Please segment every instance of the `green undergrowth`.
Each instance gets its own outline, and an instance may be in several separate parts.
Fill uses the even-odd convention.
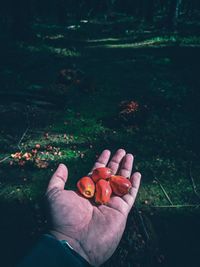
[[[159,34],[153,31],[147,32],[130,31],[119,34],[102,33],[85,36],[74,33],[69,36],[68,45],[63,28],[45,25],[35,25],[38,39],[34,42],[18,44],[10,66],[5,67],[1,74],[4,79],[2,89],[6,86],[19,97],[11,99],[13,111],[9,113],[1,102],[1,108],[6,118],[1,126],[3,130],[0,134],[0,159],[22,150],[23,153],[32,151],[36,144],[40,144],[40,158],[49,164],[47,168],[39,169],[32,160],[26,166],[10,165],[11,157],[0,163],[1,189],[0,198],[5,200],[24,199],[37,200],[41,197],[52,174],[59,162],[63,162],[69,166],[69,179],[67,188],[75,189],[77,179],[89,171],[97,157],[103,149],[108,148],[113,154],[116,149],[122,147],[135,156],[135,170],[142,171],[142,185],[138,198],[138,205],[145,208],[152,206],[166,205],[170,203],[155,179],[159,180],[174,204],[198,204],[189,175],[190,163],[193,162],[195,181],[199,189],[197,178],[199,174],[197,161],[198,155],[198,145],[193,145],[193,141],[197,143],[197,135],[193,130],[197,121],[192,102],[198,107],[198,94],[195,88],[197,81],[197,68],[199,53],[196,49],[196,57],[190,45],[199,46],[199,37],[180,34]],[[70,92],[61,94],[48,90],[55,83],[58,73],[63,68],[77,68],[94,78],[95,88],[91,91],[87,88],[82,89],[72,88]],[[121,101],[136,100],[145,111],[133,122],[122,121],[119,117]],[[20,145],[20,149],[16,146],[25,128],[26,114],[25,105],[35,107],[30,111],[30,128]],[[60,156],[47,149],[48,145],[60,150]],[[99,29],[100,24],[90,23],[85,28]],[[37,102],[37,95],[42,97],[43,105]],[[13,125],[19,133],[13,135]],[[21,68],[17,69],[20,55]],[[42,63],[37,58],[41,55]],[[43,137],[48,132],[48,138]],[[184,44],[189,47],[183,49]],[[36,99],[31,100],[33,94]],[[28,90],[30,96],[26,96]],[[10,79],[12,73],[13,81]],[[15,117],[14,112],[19,115]]]

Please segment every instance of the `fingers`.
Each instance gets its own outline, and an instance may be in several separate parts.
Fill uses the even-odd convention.
[[[111,168],[114,174],[116,173],[122,160],[126,153],[124,149],[119,149],[112,158],[107,167]],[[107,164],[109,160],[111,153],[109,150],[104,150],[97,160],[93,167],[91,171],[92,171],[97,168],[101,167],[105,167]]]
[[[129,210],[130,210],[134,203],[137,195],[140,184],[141,178],[141,174],[139,172],[135,172],[131,177],[130,179],[132,184],[132,188],[130,189],[129,193],[123,196],[122,199],[128,204],[129,208]]]
[[[108,165],[108,166],[111,170],[112,168],[113,174],[116,174],[118,170],[120,164],[126,153],[124,149],[119,149],[112,158]]]
[[[95,163],[91,171],[92,171],[97,168],[101,167],[105,167],[107,164],[109,160],[111,152],[108,150],[104,150],[99,157]]]
[[[126,155],[123,159],[122,164],[119,171],[119,175],[121,175],[125,177],[129,178],[131,175],[133,164],[133,162],[134,158],[132,154],[126,154]]]
[[[63,164],[60,164],[55,172],[52,177],[50,181],[48,186],[47,191],[48,192],[52,189],[56,188],[60,190],[64,190],[65,184],[67,180],[68,175],[68,171],[67,167]]]

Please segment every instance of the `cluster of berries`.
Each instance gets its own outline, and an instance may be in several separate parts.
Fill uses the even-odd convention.
[[[139,110],[139,106],[138,102],[134,101],[129,101],[131,102],[123,102],[121,103],[122,111],[119,113],[124,114],[134,113],[137,112]]]
[[[94,169],[90,176],[85,176],[80,179],[77,183],[77,187],[81,195],[82,195],[86,198],[92,198],[94,197],[96,203],[101,204],[107,204],[110,200],[112,193],[118,196],[122,196],[128,193],[130,189],[132,186],[130,180],[122,176],[117,175],[113,175],[112,170],[109,168],[105,167],[102,167]]]

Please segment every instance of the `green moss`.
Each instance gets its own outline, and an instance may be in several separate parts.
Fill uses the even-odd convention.
[[[77,51],[72,50],[65,48],[59,47],[55,47],[47,45],[41,43],[40,45],[35,46],[27,45],[29,46],[24,46],[24,44],[20,44],[20,48],[25,50],[26,51],[30,53],[41,53],[45,54],[46,53],[50,53],[50,54],[59,56],[64,57],[80,57],[80,53]]]
[[[112,48],[141,48],[150,46],[154,46],[169,45],[175,44],[177,43],[177,39],[176,36],[166,36],[168,37],[163,36],[160,36],[156,37],[139,42],[128,43],[120,44],[112,44],[98,45],[99,47]],[[94,48],[95,48],[95,46],[91,46]]]

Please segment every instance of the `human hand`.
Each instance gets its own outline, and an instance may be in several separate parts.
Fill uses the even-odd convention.
[[[112,196],[108,204],[106,205],[96,205],[89,200],[81,196],[74,191],[70,190],[63,190],[68,176],[68,171],[66,166],[61,163],[49,182],[46,194],[50,218],[50,233],[59,240],[65,240],[72,246],[74,250],[89,262],[92,266],[98,266],[104,263],[113,254],[119,243],[125,228],[128,214],[134,203],[140,184],[141,174],[137,172],[131,176],[133,161],[133,154],[126,154],[125,150],[119,149],[109,162],[111,152],[108,150],[104,150],[97,160],[92,169],[106,166],[112,169],[113,173],[121,175],[130,178],[132,185],[130,192],[122,197]]]

